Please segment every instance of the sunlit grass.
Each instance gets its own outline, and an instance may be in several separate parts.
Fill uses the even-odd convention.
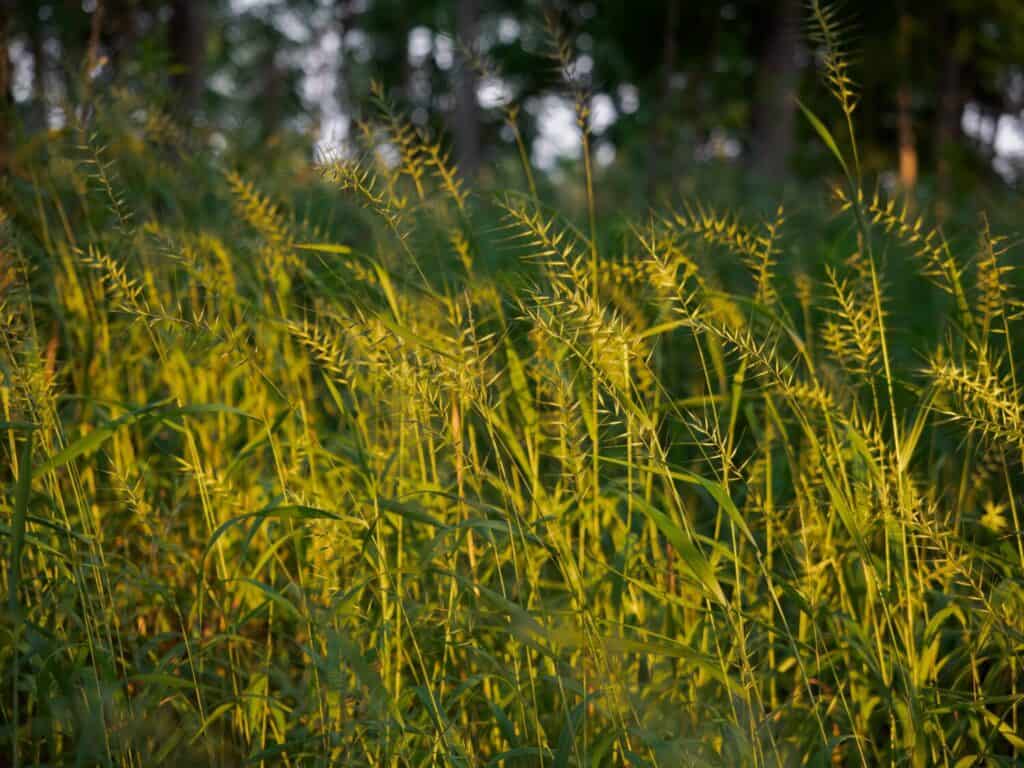
[[[841,52],[830,48],[828,76],[852,135],[839,143],[817,117],[807,114],[846,172],[820,230],[819,251],[797,257],[784,208],[765,219],[691,202],[635,220],[620,238],[602,236],[595,205],[603,190],[585,165],[588,214],[581,228],[542,205],[528,171],[521,190],[472,195],[449,162],[443,142],[418,131],[378,92],[380,119],[365,128],[361,154],[324,160],[302,190],[333,207],[331,217],[294,215],[285,202],[299,193],[187,156],[183,138],[169,145],[124,93],[106,100],[90,133],[71,129],[32,159],[33,185],[11,180],[3,189],[2,355],[0,361],[4,470],[3,739],[20,765],[284,764],[289,765],[1013,765],[1024,752],[1018,678],[1024,629],[1024,546],[1020,524],[1024,414],[1014,361],[1020,309],[1007,243],[980,222],[974,250],[958,252],[906,203],[864,191],[852,149],[855,99]],[[912,336],[899,325],[914,311],[930,312],[928,337]],[[925,310],[896,305],[887,291],[910,284]],[[821,40],[831,46],[831,15],[818,13]],[[379,153],[384,142],[399,150],[393,168]],[[487,266],[514,261],[517,280]]]

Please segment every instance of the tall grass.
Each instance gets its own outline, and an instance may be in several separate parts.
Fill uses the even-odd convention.
[[[379,89],[359,154],[324,158],[315,177],[271,182],[190,153],[187,137],[122,91],[97,102],[93,119],[20,154],[24,170],[2,187],[2,404],[4,573],[2,738],[15,765],[911,765],[1014,765],[1024,757],[1020,670],[1024,620],[1024,540],[1020,531],[1024,418],[1015,359],[1020,307],[1008,243],[981,220],[973,249],[957,249],[906,205],[865,188],[855,149],[855,97],[833,13],[813,5],[812,20],[848,135],[838,140],[817,116],[806,114],[842,170],[829,220],[794,233],[783,208],[763,220],[691,201],[621,226],[614,237],[600,224],[601,184],[589,162],[587,95],[577,90],[588,211],[582,229],[545,206],[526,167],[526,193],[472,194],[451,164],[443,142],[413,126]],[[555,34],[555,60],[564,68],[571,55]],[[924,310],[927,335],[905,329]]]

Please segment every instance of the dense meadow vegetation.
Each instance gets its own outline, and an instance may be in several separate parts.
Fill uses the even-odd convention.
[[[552,191],[525,166],[506,189],[470,189],[451,164],[444,139],[423,133],[380,91],[358,153],[330,155],[303,171],[194,149],[194,140],[127,90],[96,93],[63,130],[19,151],[21,171],[0,183],[0,431],[3,447],[0,743],[8,765],[350,765],[354,766],[1017,765],[1024,757],[1023,408],[1016,370],[1021,335],[1015,249],[997,218],[962,209],[940,229],[918,206],[862,177],[855,144],[855,93],[827,11],[816,19],[834,115],[804,113],[837,169],[810,193],[754,210],[690,200],[628,216],[591,166],[584,98],[577,101],[584,138],[578,199],[555,211]]]

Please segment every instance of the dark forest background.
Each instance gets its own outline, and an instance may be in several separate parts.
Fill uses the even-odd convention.
[[[828,167],[829,158],[796,109],[797,94],[814,112],[829,94],[815,85],[817,49],[805,34],[801,0],[534,2],[527,0],[169,0],[4,0],[0,38],[3,164],[16,162],[17,148],[66,123],[66,104],[79,103],[84,92],[110,86],[137,89],[193,134],[192,140],[251,159],[252,149],[268,142],[309,155],[316,146],[344,147],[354,135],[374,80],[419,123],[449,135],[464,173],[486,183],[516,159],[505,107],[515,104],[533,164],[557,181],[559,165],[579,153],[578,131],[562,73],[546,58],[545,16],[552,13],[574,51],[574,76],[589,92],[596,165],[642,201],[685,191],[699,166],[712,166],[724,177],[755,185],[811,176]],[[860,98],[856,115],[864,167],[887,184],[941,203],[954,192],[1014,187],[1024,164],[1024,4],[1017,0],[854,2],[841,8]]]

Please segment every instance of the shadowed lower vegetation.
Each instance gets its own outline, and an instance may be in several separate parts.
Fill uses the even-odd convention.
[[[18,765],[851,765],[1016,765],[1024,754],[1022,467],[1024,416],[1016,370],[1020,307],[1010,245],[983,220],[954,246],[908,203],[864,189],[853,140],[855,98],[830,13],[815,9],[829,79],[850,134],[837,139],[812,113],[805,113],[843,173],[822,185],[831,201],[750,216],[691,202],[631,220],[597,215],[601,190],[585,162],[586,213],[579,229],[529,192],[470,193],[439,142],[414,127],[378,92],[379,119],[364,126],[362,153],[323,159],[315,174],[260,182],[188,151],[188,139],[121,92],[98,97],[94,113],[32,151],[32,176],[3,183],[1,395],[4,467],[1,739]],[[576,99],[586,138],[586,99]]]

